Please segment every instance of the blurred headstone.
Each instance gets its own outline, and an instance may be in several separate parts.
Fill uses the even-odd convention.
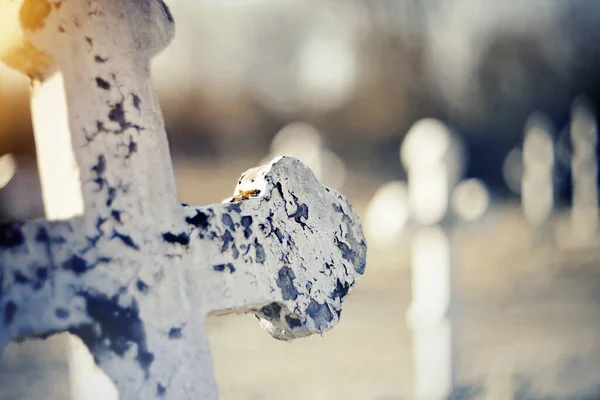
[[[465,162],[464,152],[458,139],[442,122],[432,119],[423,119],[414,124],[408,132],[400,150],[400,158],[407,171],[409,203],[413,220],[420,226],[413,240],[411,256],[412,270],[412,300],[407,313],[407,322],[413,334],[414,397],[419,400],[439,400],[447,398],[455,386],[454,322],[452,318],[453,298],[453,267],[450,238],[441,225],[447,218],[451,191],[461,179]]]
[[[572,174],[572,206],[571,213],[572,235],[579,241],[588,241],[594,237],[597,231],[599,215],[598,202],[598,161],[596,157],[597,139],[597,122],[594,114],[583,100],[575,103],[573,107],[570,131],[572,150],[571,164]]]
[[[463,148],[457,137],[440,121],[433,119],[422,119],[414,124],[407,133],[400,150],[400,159],[407,172],[409,185],[409,201],[414,220],[418,223],[426,225],[433,225],[441,222],[447,213],[452,189],[460,180],[464,170],[465,156]]]
[[[546,117],[540,114],[533,114],[526,123],[522,154],[523,170],[521,185],[522,209],[525,217],[533,229],[533,244],[536,248],[554,246],[555,234],[552,218],[555,202],[554,168],[555,164],[555,154],[551,123]]]
[[[381,186],[376,192],[369,203],[367,207],[365,218],[365,231],[369,245],[383,249],[397,247],[405,229],[410,213],[408,201],[408,189],[406,183],[402,181],[391,181]]]
[[[422,228],[414,239],[411,252],[412,270],[412,300],[407,313],[407,322],[413,333],[413,353],[414,397],[419,400],[445,400],[455,386],[455,371],[454,360],[456,356],[453,344],[453,325],[449,313],[452,303],[452,258],[449,238],[440,226],[428,226]]]
[[[346,168],[343,161],[333,152],[325,147],[322,135],[316,128],[309,124],[304,122],[294,122],[285,126],[276,134],[271,143],[270,149],[270,153],[262,160],[261,164],[267,163],[275,157],[286,155],[296,157],[311,168],[317,178],[323,185],[331,187],[335,189],[339,189],[343,186],[346,176]]]
[[[488,209],[490,202],[490,196],[488,190],[483,182],[478,179],[473,178],[460,181],[452,193],[451,204],[454,215],[465,221],[471,222],[480,219]]]

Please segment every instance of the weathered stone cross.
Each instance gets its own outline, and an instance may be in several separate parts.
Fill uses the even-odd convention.
[[[0,42],[0,60],[33,78],[32,106],[38,157],[48,220],[15,223],[0,227],[0,350],[11,340],[68,331],[82,337],[99,365],[115,382],[122,399],[213,399],[216,395],[204,324],[207,313],[255,313],[263,327],[277,339],[287,340],[326,331],[339,322],[342,300],[365,269],[366,246],[358,219],[350,204],[339,194],[319,184],[310,170],[294,158],[283,157],[243,175],[230,202],[203,207],[178,204],[168,145],[158,101],[151,82],[150,59],[170,42],[174,32],[173,17],[161,0],[0,0],[0,25],[11,40]]]

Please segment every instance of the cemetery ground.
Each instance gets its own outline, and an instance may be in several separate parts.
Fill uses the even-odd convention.
[[[454,227],[452,239],[458,281],[457,366],[458,388],[453,399],[600,399],[600,281],[600,248],[562,249],[540,248],[532,254],[530,244],[531,234],[517,201],[493,206],[481,221]],[[261,329],[252,315],[211,317],[207,321],[220,400],[328,399],[387,400],[411,399],[413,383],[411,333],[404,321],[410,298],[409,238],[402,240],[394,251],[378,251],[373,244],[369,248],[367,270],[360,283],[346,300],[340,323],[336,328],[322,336],[310,337],[292,342],[275,341]],[[257,160],[239,160],[217,164],[189,162],[175,159],[175,167],[181,200],[199,204],[210,204],[228,196],[232,189],[227,183],[235,180],[239,172],[254,164]],[[378,185],[371,177],[353,174],[344,190],[362,218],[367,204]],[[568,214],[563,212],[557,216],[559,232],[568,226]]]

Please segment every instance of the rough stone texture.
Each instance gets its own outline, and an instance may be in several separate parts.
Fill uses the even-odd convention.
[[[48,12],[30,14],[21,27],[26,41],[51,59],[62,73],[63,85],[56,85],[52,69],[38,70],[35,94],[65,99],[64,127],[70,139],[53,150],[76,161],[67,178],[79,188],[83,215],[60,220],[19,222],[0,227],[0,350],[10,341],[67,331],[80,337],[90,349],[97,363],[116,384],[122,399],[208,399],[217,398],[204,325],[206,313],[255,312],[262,326],[277,339],[288,340],[332,329],[340,317],[342,300],[365,269],[366,247],[359,221],[350,204],[338,193],[319,184],[312,172],[296,159],[285,156],[243,175],[231,201],[201,208],[177,203],[173,173],[162,117],[150,77],[150,60],[173,36],[173,19],[161,0],[35,1]],[[62,184],[57,177],[42,181],[45,197],[55,198]],[[54,134],[52,128],[38,122],[35,133]],[[25,10],[32,1],[16,2]],[[41,169],[53,167],[46,157]],[[34,115],[42,105],[33,101]],[[38,151],[48,155],[47,147]]]

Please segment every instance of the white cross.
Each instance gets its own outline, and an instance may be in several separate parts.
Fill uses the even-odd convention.
[[[523,145],[523,175],[521,183],[522,207],[524,215],[534,229],[533,234],[534,246],[547,245],[553,246],[554,238],[554,229],[552,221],[552,215],[555,204],[555,190],[554,179],[555,157],[554,143],[551,132],[552,128],[549,119],[541,114],[535,113],[527,120]]]
[[[0,58],[8,65],[28,74],[34,81],[32,108],[43,193],[48,219],[0,226],[0,350],[11,340],[69,330],[81,337],[91,350],[98,364],[115,382],[122,399],[213,399],[216,395],[204,323],[207,313],[256,313],[261,325],[277,339],[287,340],[332,329],[340,318],[342,300],[365,269],[366,246],[358,218],[346,198],[319,183],[310,170],[295,158],[283,157],[243,175],[230,202],[203,207],[178,204],[168,145],[158,101],[150,77],[150,59],[168,44],[174,34],[173,19],[166,5],[160,0],[123,1],[119,0],[1,1],[0,22],[14,33],[16,46],[0,49]]]

